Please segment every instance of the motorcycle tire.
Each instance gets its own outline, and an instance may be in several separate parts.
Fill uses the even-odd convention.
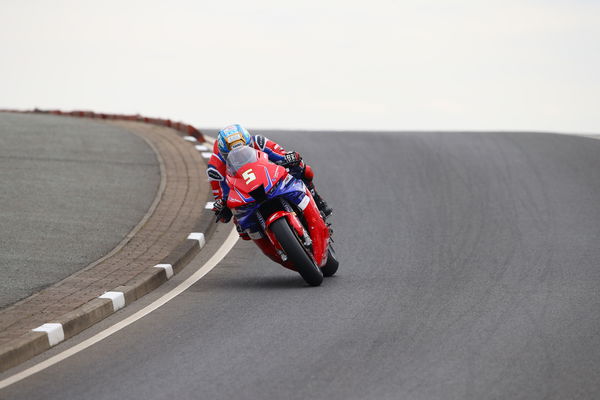
[[[270,228],[277,238],[288,258],[298,271],[307,284],[314,286],[319,286],[323,280],[323,275],[321,271],[315,264],[300,241],[296,234],[290,226],[285,218],[280,218],[271,224]]]
[[[329,277],[334,275],[337,271],[339,266],[339,262],[336,257],[335,252],[331,245],[330,245],[328,250],[327,261],[325,265],[321,269],[322,272],[325,277]]]

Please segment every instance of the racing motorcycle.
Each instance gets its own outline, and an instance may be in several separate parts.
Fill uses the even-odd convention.
[[[226,179],[230,189],[226,204],[232,211],[241,230],[254,232],[259,231],[268,239],[279,257],[272,259],[285,267],[298,272],[310,286],[319,286],[323,280],[323,276],[331,276],[336,273],[339,264],[331,244],[331,231],[322,214],[318,209],[310,192],[302,181],[292,176],[288,169],[269,160],[267,154],[248,146],[232,149],[228,155]]]

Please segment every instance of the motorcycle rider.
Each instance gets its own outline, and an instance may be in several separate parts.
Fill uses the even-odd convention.
[[[220,131],[213,147],[213,153],[210,158],[207,169],[208,179],[211,185],[213,195],[215,199],[213,210],[217,216],[217,220],[226,223],[230,221],[233,215],[231,210],[227,207],[226,202],[229,190],[226,180],[226,159],[230,150],[242,146],[250,146],[267,154],[270,161],[289,169],[290,174],[303,181],[311,193],[319,210],[327,217],[331,214],[332,210],[316,191],[313,182],[314,174],[311,167],[302,161],[300,154],[294,151],[288,152],[278,144],[260,135],[252,135],[239,124],[227,126]],[[236,224],[240,237],[245,240],[253,239],[266,255],[280,263],[279,258],[272,247],[260,232],[240,232],[240,227]]]

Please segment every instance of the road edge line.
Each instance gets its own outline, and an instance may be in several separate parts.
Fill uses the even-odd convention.
[[[237,242],[239,236],[236,229],[232,229],[226,239],[212,256],[199,269],[177,286],[159,298],[135,313],[119,322],[76,345],[52,357],[22,371],[0,381],[0,389],[5,388],[49,367],[91,346],[130,325],[168,302],[189,288],[214,268],[229,252]],[[106,299],[108,303],[112,308],[112,303],[110,299]]]

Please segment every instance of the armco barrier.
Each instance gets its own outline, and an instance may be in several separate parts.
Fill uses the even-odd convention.
[[[202,213],[189,236],[156,265],[148,266],[144,271],[125,283],[97,297],[77,308],[57,318],[52,318],[43,325],[24,333],[18,338],[0,346],[0,372],[3,372],[47,350],[53,346],[77,334],[100,321],[161,285],[182,269],[196,253],[200,251],[217,226],[211,213]],[[205,142],[206,138],[199,130],[191,125],[166,119],[144,117],[139,115],[126,115],[99,113],[89,111],[31,110],[0,110],[2,112],[47,114],[107,120],[117,120],[134,121],[162,126],[177,130],[185,135],[185,139],[191,142]],[[212,199],[210,189],[205,201]],[[195,146],[200,147],[207,151],[206,146]]]

